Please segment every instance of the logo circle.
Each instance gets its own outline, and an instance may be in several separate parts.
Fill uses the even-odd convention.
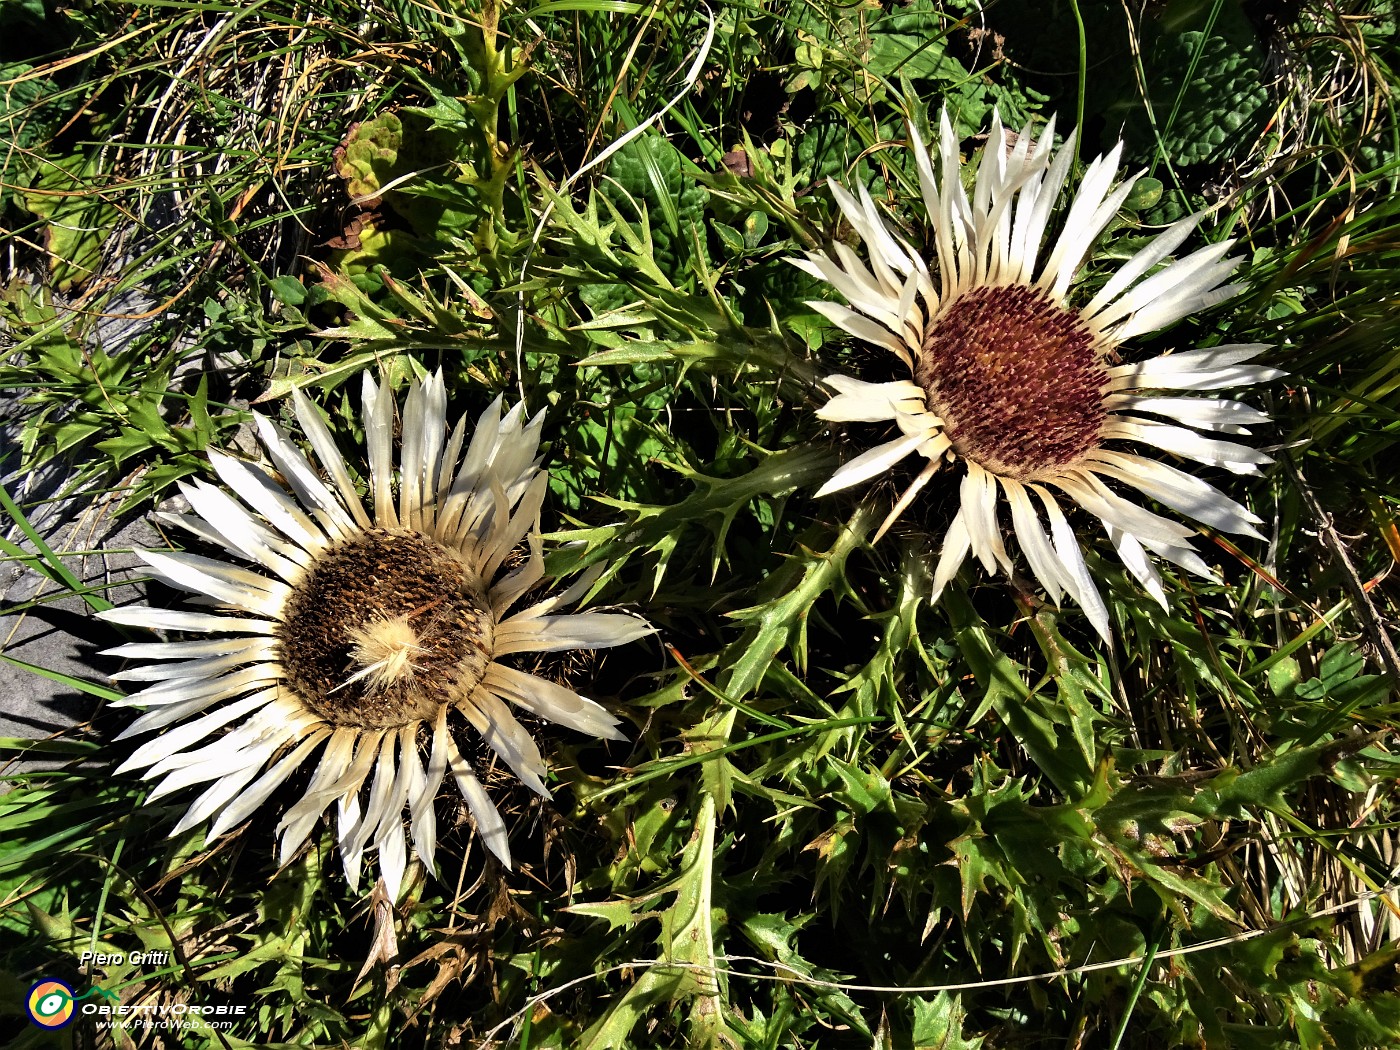
[[[74,992],[69,986],[59,980],[45,979],[32,986],[27,997],[26,1006],[30,1019],[39,1026],[52,1029],[62,1028],[72,1021],[74,1013]]]

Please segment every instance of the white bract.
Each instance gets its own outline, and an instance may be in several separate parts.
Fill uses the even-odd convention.
[[[159,781],[151,800],[194,786],[203,787],[174,832],[208,822],[207,842],[247,819],[305,765],[311,776],[277,824],[282,864],[304,844],[324,813],[334,806],[338,846],[348,881],[356,886],[364,852],[373,847],[390,896],[398,897],[406,867],[405,810],[417,855],[431,873],[437,837],[434,799],[448,774],[455,780],[487,848],[509,867],[507,831],[458,739],[470,729],[530,788],[547,797],[545,761],[513,707],[597,738],[620,739],[616,717],[572,689],[500,662],[513,655],[621,645],[653,632],[645,622],[622,613],[561,613],[588,590],[596,574],[513,614],[510,609],[545,577],[537,524],[548,481],[537,460],[541,415],[526,422],[520,405],[503,414],[500,398],[479,418],[469,441],[464,417],[449,434],[441,373],[411,386],[402,412],[398,476],[393,468],[394,397],[365,374],[362,399],[373,509],[363,506],[343,457],[312,403],[295,391],[296,412],[321,471],[266,417],[255,419],[270,467],[211,451],[210,460],[226,489],[204,482],[181,486],[195,513],[164,517],[258,569],[186,553],[141,552],[155,575],[218,606],[216,613],[127,606],[102,614],[108,622],[211,637],[117,646],[109,655],[152,661],[119,672],[117,679],[154,683],[117,703],[146,709],[121,738],[159,731],[120,767]]]
[[[1089,164],[1067,207],[1057,208],[1075,156],[1075,132],[1054,151],[1054,118],[1035,141],[1028,125],[1008,152],[1000,119],[994,115],[970,200],[963,186],[957,138],[944,112],[937,157],[909,130],[937,266],[888,228],[864,186],[854,196],[836,183],[830,185],[841,211],[866,246],[866,260],[844,243],[792,263],[835,288],[851,305],[819,301],[809,304],[851,335],[891,352],[909,373],[906,379],[874,383],[834,374],[823,381],[836,394],[817,413],[830,422],[895,422],[901,435],[848,460],[817,493],[823,495],[873,479],[914,453],[929,460],[895,504],[875,538],[891,526],[944,462],[963,464],[958,510],[947,530],[935,574],[935,601],[970,554],[990,573],[1014,574],[998,514],[1005,505],[1022,557],[1056,603],[1067,593],[1082,607],[1101,636],[1110,639],[1109,615],[1060,502],[1067,499],[1098,518],[1124,565],[1165,608],[1164,585],[1147,551],[1207,579],[1215,575],[1190,545],[1194,529],[1149,510],[1117,491],[1122,485],[1217,530],[1257,537],[1258,518],[1202,478],[1124,446],[1129,441],[1236,473],[1255,473],[1270,457],[1233,439],[1268,417],[1239,401],[1195,394],[1268,381],[1284,373],[1251,362],[1269,348],[1266,344],[1226,345],[1175,353],[1140,363],[1119,363],[1122,345],[1232,296],[1239,286],[1224,283],[1239,264],[1226,240],[1166,262],[1200,224],[1201,214],[1174,223],[1131,257],[1081,306],[1075,291],[1091,248],[1133,188],[1137,175],[1114,186],[1122,145]],[[1058,213],[1058,235],[1046,234]]]

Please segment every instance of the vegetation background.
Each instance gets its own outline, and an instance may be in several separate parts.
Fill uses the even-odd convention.
[[[41,975],[116,992],[125,1003],[255,1003],[230,1030],[134,1035],[119,1044],[202,1047],[1400,1047],[1395,621],[1400,410],[1400,60],[1395,9],[1383,0],[907,0],[664,0],[188,2],[181,0],[0,0],[0,234],[4,256],[0,388],[21,413],[7,475],[60,466],[73,491],[119,515],[144,515],[239,434],[249,405],[283,417],[294,385],[327,407],[347,449],[359,440],[349,378],[378,365],[397,381],[442,366],[456,411],[478,412],[500,391],[547,409],[556,569],[606,563],[602,601],[632,604],[662,629],[658,643],[557,668],[626,718],[627,746],[542,731],[555,779],[552,805],[499,774],[490,789],[511,822],[516,871],[501,871],[444,791],[440,878],[419,880],[396,909],[346,890],[328,840],[277,873],[265,820],[204,846],[198,831],[167,840],[182,800],[143,805],[144,784],[109,773],[125,753],[111,714],[41,741],[5,739],[8,790],[0,800],[0,1008],[17,1048],[94,1045],[87,1020],[52,1034],[24,1022],[23,993]],[[1267,546],[1200,538],[1224,583],[1177,578],[1163,613],[1100,551],[1091,553],[1120,641],[1108,652],[1079,613],[968,572],[930,608],[931,555],[954,508],[937,480],[889,538],[867,542],[899,484],[815,501],[810,494],[846,455],[842,433],[815,418],[817,376],[874,362],[804,302],[829,293],[783,260],[846,232],[823,180],[867,185],[918,244],[904,131],[946,106],[971,153],[996,108],[1008,125],[1081,124],[1085,160],[1123,137],[1128,167],[1148,171],[1096,255],[1106,267],[1171,218],[1209,206],[1208,236],[1240,239],[1247,293],[1169,332],[1143,353],[1219,340],[1271,342],[1291,378],[1256,396],[1278,422],[1266,478],[1221,482],[1266,520]],[[44,597],[2,610],[18,617],[72,594],[99,610],[107,599],[29,521],[41,507],[4,492],[1,557],[53,581]],[[79,970],[82,951],[169,950],[169,966]],[[30,666],[62,690],[115,699],[98,657],[85,678]]]

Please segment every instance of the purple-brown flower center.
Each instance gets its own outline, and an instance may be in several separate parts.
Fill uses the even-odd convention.
[[[471,695],[492,660],[495,621],[486,598],[479,592],[475,576],[457,554],[416,530],[373,528],[324,552],[291,593],[277,632],[284,678],[307,707],[333,725],[369,728],[391,728],[434,717],[439,707]]]
[[[1064,309],[1042,290],[1023,285],[972,288],[950,303],[930,323],[913,374],[926,393],[928,410],[939,416],[956,452],[995,474],[1021,480],[1036,480],[1058,472],[1098,445],[1107,412],[1103,400],[1109,378],[1094,334],[1075,312]]]

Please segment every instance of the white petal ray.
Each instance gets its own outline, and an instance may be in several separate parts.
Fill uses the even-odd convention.
[[[326,548],[327,540],[321,530],[284,490],[273,481],[261,467],[212,449],[207,452],[210,463],[223,482],[242,500],[285,536],[312,554],[318,554]]]
[[[882,473],[907,456],[915,452],[920,444],[931,435],[928,431],[904,436],[874,447],[842,465],[815,494],[817,498],[862,482]]]
[[[568,588],[549,597],[519,612],[511,619],[520,619],[545,615],[573,604],[583,598],[592,588],[607,567],[605,563],[598,563],[583,570],[575,581]]]
[[[941,214],[940,192],[933,171],[930,154],[916,127],[911,122],[907,127],[912,152],[914,156],[926,214],[930,223],[937,227]]]
[[[368,803],[362,813],[344,804],[339,812],[337,843],[346,877],[352,889],[357,887],[363,853],[372,835],[394,802],[396,783],[399,779],[395,759],[395,743],[398,734],[386,734],[377,750],[374,775],[371,784]],[[358,790],[352,795],[358,803]]]
[[[1100,311],[1112,305],[1129,286],[1159,262],[1176,250],[1199,225],[1203,217],[1203,213],[1194,213],[1174,223],[1137,252],[1113,274],[1100,290],[1083,309],[1082,316],[1094,320]]]
[[[1101,450],[1095,455],[1092,469],[1129,485],[1179,513],[1223,531],[1264,539],[1254,527],[1262,520],[1207,482],[1167,464],[1126,453]]]
[[[999,565],[1011,571],[997,519],[998,490],[995,478],[976,463],[968,460],[968,472],[960,484],[961,517],[968,536],[971,554],[980,560],[988,574],[995,574]]]
[[[477,833],[488,849],[508,871],[512,866],[508,838],[504,822],[466,760],[455,745],[449,742],[449,763],[460,792],[465,800],[476,824]]]
[[[466,491],[475,487],[476,480],[490,463],[494,452],[499,443],[502,429],[502,399],[499,395],[482,414],[477,423],[468,450],[452,489]]]
[[[263,740],[237,751],[221,750],[206,761],[182,767],[167,773],[146,798],[146,804],[150,804],[175,792],[197,785],[229,778],[241,778],[246,785],[281,744],[280,740]],[[187,812],[172,834],[182,831],[205,819],[208,814],[196,799],[195,807]]]
[[[189,554],[174,554],[141,550],[140,555],[160,576],[183,589],[210,596],[228,605],[250,612],[273,616],[280,614],[291,591],[285,584],[229,564]]]
[[[411,527],[431,533],[434,526],[436,485],[446,429],[446,391],[442,373],[440,369],[421,383],[412,385],[405,405],[400,454],[400,519]]]
[[[321,465],[329,475],[341,497],[341,502],[361,529],[369,529],[372,524],[365,510],[360,496],[349,474],[348,467],[333,438],[316,408],[299,388],[293,388],[292,395],[295,409],[302,432],[312,446]]]
[[[375,524],[381,527],[392,528],[399,524],[394,508],[393,495],[392,445],[394,402],[391,392],[380,387],[374,380],[369,370],[365,370],[362,381],[362,416],[370,471]]]
[[[242,767],[220,777],[193,802],[171,832],[171,837],[178,835],[204,821],[215,812],[224,807],[242,791],[259,773],[261,766],[245,762]],[[208,835],[205,841],[206,846],[213,838]]]
[[[491,664],[483,681],[483,687],[510,702],[538,716],[588,735],[614,740],[625,740],[625,736],[617,727],[621,722],[595,702],[579,695],[566,687],[501,664]]]
[[[1063,580],[1067,590],[1081,607],[1102,639],[1108,644],[1112,644],[1112,635],[1107,608],[1085,563],[1079,544],[1062,511],[1049,491],[1037,484],[1030,488],[1039,496],[1045,508],[1050,524],[1055,552],[1067,572]]]
[[[1112,337],[1119,342],[1133,339],[1141,335],[1164,330],[1183,318],[1235,297],[1244,289],[1242,285],[1215,286],[1228,277],[1238,266],[1241,260],[1231,259],[1217,264],[1211,273],[1202,277],[1202,282],[1210,284],[1212,290],[1197,292],[1178,289],[1142,307],[1112,330]]]
[[[160,706],[150,708],[139,718],[118,735],[117,739],[127,738],[160,729],[202,712],[214,706],[220,701],[240,695],[243,689],[224,689],[190,694],[181,692],[162,702]],[[113,703],[114,707],[127,706],[124,702]]]
[[[821,314],[852,336],[888,350],[902,359],[906,359],[909,352],[897,334],[852,309],[837,303],[826,301],[807,301],[807,305]]]
[[[122,773],[150,766],[201,740],[230,722],[271,702],[275,696],[275,690],[264,690],[232,702],[202,717],[169,730],[140,746],[117,768],[116,772]]]
[[[489,600],[493,615],[499,623],[515,602],[543,578],[545,569],[541,545],[538,535],[527,536],[529,555],[525,563],[501,579],[490,589]]]
[[[406,839],[401,811],[387,813],[376,832],[373,841],[377,851],[378,867],[390,901],[396,901],[400,895],[407,861]]]
[[[1139,172],[1123,181],[1084,222],[1083,226],[1074,229],[1074,235],[1065,243],[1063,256],[1058,260],[1055,269],[1058,275],[1049,293],[1058,300],[1065,295],[1070,285],[1077,276],[1093,243],[1112,219],[1117,215],[1123,203],[1143,172]],[[1070,234],[1071,228],[1066,226],[1065,235]]]
[[[256,772],[278,751],[298,738],[307,724],[305,720],[289,720],[281,717],[274,705],[258,711],[248,721],[198,748],[175,753],[152,766],[141,776],[146,779],[164,777],[159,786],[146,798],[148,802],[185,787],[210,781],[247,768]]]
[[[898,330],[903,317],[898,311],[898,298],[884,289],[850,250],[840,251],[845,245],[832,245],[841,259],[840,263],[821,252],[808,253],[805,259],[791,259],[792,264],[812,276],[829,284],[848,300],[852,306],[894,331]]]
[[[922,411],[926,397],[922,388],[909,380],[874,384],[838,375],[833,375],[822,379],[823,384],[839,392],[817,411],[818,417],[830,421],[853,421],[874,422],[895,419],[901,412]]]
[[[139,606],[125,606],[96,613],[97,618],[109,623],[160,630],[175,630],[199,633],[274,634],[278,626],[274,620],[192,612]]]
[[[1010,478],[1001,478],[1001,485],[1006,491],[1011,513],[1014,532],[1034,575],[1057,605],[1061,603],[1069,573],[1058,557],[1039,519],[1039,515],[1021,483]]]
[[[1167,417],[1179,423],[1216,432],[1248,436],[1248,427],[1271,422],[1268,415],[1238,401],[1215,398],[1185,398],[1118,394],[1108,397],[1105,403],[1108,410],[1135,413],[1144,412]]]
[[[224,655],[248,646],[273,644],[265,639],[240,637],[224,638],[216,637],[197,640],[173,642],[127,643],[102,651],[101,655],[133,659],[178,660],[195,660]]]
[[[1207,245],[1176,261],[1141,282],[1094,318],[1096,325],[1102,328],[1112,328],[1116,322],[1133,316],[1153,304],[1159,303],[1168,297],[1193,297],[1211,291],[1235,270],[1242,260],[1224,260],[1234,245],[1233,239]]]
[[[319,478],[303,454],[273,422],[260,414],[255,414],[254,418],[261,442],[276,466],[291,486],[304,507],[308,508],[327,535],[335,539],[348,539],[360,530],[340,500]]]
[[[488,692],[478,689],[469,702],[459,703],[458,708],[481,736],[487,745],[501,757],[521,781],[537,793],[546,798],[552,797],[542,778],[546,771],[545,763],[533,739],[501,700]]]
[[[1045,482],[1060,488],[1088,512],[1120,529],[1131,533],[1141,540],[1149,539],[1178,545],[1195,535],[1195,531],[1189,527],[1162,517],[1113,493],[1088,469],[1080,469],[1066,472]]]
[[[113,681],[146,681],[150,682],[181,679],[208,679],[245,664],[275,659],[277,644],[273,640],[260,638],[245,642],[218,656],[184,662],[145,664],[125,668],[111,675]]]
[[[430,873],[435,871],[435,850],[437,840],[435,802],[447,769],[451,747],[447,725],[447,706],[441,706],[432,733],[432,748],[426,771],[419,782],[419,791],[417,796],[410,794],[409,803],[415,849],[425,868]]]
[[[311,556],[301,548],[283,539],[257,521],[244,507],[219,488],[200,482],[190,485],[182,482],[179,487],[196,512],[208,526],[209,530],[220,537],[225,548],[271,570],[290,584],[295,584],[304,573],[304,567],[311,562]]]
[[[1043,193],[1043,188],[1050,164],[1050,155],[1053,149],[1056,117],[1052,114],[1037,139],[1034,153],[1026,160],[1025,177],[1016,201],[1009,243],[1008,265],[1002,276],[1009,283],[1028,284],[1033,275],[1040,232],[1035,235],[1036,244],[1027,244],[1032,216]],[[1030,137],[1031,127],[1028,123],[1021,133],[1023,137]]]
[[[313,730],[297,744],[293,750],[278,760],[254,783],[235,798],[217,814],[206,835],[206,844],[247,818],[271,796],[303,762],[308,754],[330,736],[332,730],[323,726]]]
[[[613,613],[589,612],[506,620],[496,627],[493,651],[496,657],[523,652],[556,652],[568,649],[597,649],[622,645],[655,633],[655,628],[637,617]]]
[[[955,577],[970,550],[970,541],[963,517],[961,508],[951,522],[944,538],[939,561],[936,568],[932,589],[931,602],[936,603],[949,582]]]
[[[398,513],[400,522],[407,528],[421,530],[422,486],[422,471],[425,407],[424,386],[416,380],[410,383],[403,407],[400,428],[399,452]]]
[[[1253,474],[1258,472],[1258,466],[1273,463],[1272,457],[1249,446],[1223,440],[1208,438],[1188,428],[1175,426],[1154,420],[1118,415],[1110,418],[1103,428],[1104,437],[1139,441],[1178,455],[1240,474]]]
[[[160,707],[203,699],[207,702],[236,694],[240,691],[279,680],[281,676],[281,667],[274,663],[252,665],[218,678],[204,680],[178,679],[164,681],[112,702],[113,707]],[[155,724],[140,719],[116,738],[124,739],[139,732],[135,725]]]
[[[1245,365],[1271,348],[1266,344],[1231,344],[1160,356],[1143,362],[1119,365],[1109,368],[1108,373],[1115,386],[1142,388],[1160,388],[1206,389],[1212,386],[1245,385],[1251,380],[1241,380],[1236,383],[1220,382],[1197,386],[1197,382],[1208,377],[1246,375],[1256,372],[1273,377],[1284,374],[1273,369]]]
[[[525,538],[532,531],[538,531],[539,518],[548,487],[549,475],[540,472],[533,479],[501,534],[494,539],[494,545],[482,549],[485,561],[480,570],[483,576],[488,579],[494,578],[505,559]]]
[[[1262,366],[1240,365],[1207,372],[1164,372],[1155,374],[1129,373],[1113,379],[1112,384],[1114,390],[1147,389],[1168,389],[1194,391],[1229,389],[1270,382],[1289,374],[1282,370]]]
[[[1039,287],[1049,289],[1060,286],[1063,271],[1076,269],[1079,261],[1068,257],[1082,239],[1082,231],[1087,231],[1105,198],[1116,175],[1123,145],[1120,141],[1109,155],[1096,157],[1087,167],[1072,200],[1058,237],[1036,282]],[[1068,142],[1061,153],[1071,152]],[[1091,235],[1096,236],[1100,230],[1094,229]]]
[[[279,863],[285,865],[296,851],[306,842],[315,823],[341,791],[336,789],[336,783],[350,764],[360,734],[353,729],[343,728],[333,731],[327,743],[320,762],[301,799],[284,814],[275,829],[282,836],[279,845]]]
[[[900,496],[870,541],[873,546],[894,524],[939,468],[940,464],[936,456],[930,456],[930,461]],[[927,450],[920,448],[921,452],[927,455]]]
[[[1220,582],[1219,576],[1208,566],[1194,549],[1185,545],[1173,545],[1145,539],[1141,539],[1142,545],[1160,557],[1173,563],[1193,574],[1216,583]]]
[[[1169,608],[1160,576],[1146,555],[1141,544],[1130,534],[1124,532],[1105,522],[1104,527],[1109,538],[1124,565],[1143,585],[1148,592],[1164,610]]]
[[[1013,250],[1019,251],[1023,260],[1021,282],[1029,282],[1037,267],[1044,234],[1052,210],[1075,159],[1078,129],[1073,129],[1065,138],[1036,193],[1033,207],[1030,212],[1022,235],[1024,239]]]
[[[199,747],[173,753],[150,767],[142,776],[149,778],[182,769],[207,767],[235,753],[246,753],[272,740],[279,747],[298,738],[304,729],[320,723],[318,718],[284,701],[275,700],[253,713],[251,717],[221,735],[217,735]]]

